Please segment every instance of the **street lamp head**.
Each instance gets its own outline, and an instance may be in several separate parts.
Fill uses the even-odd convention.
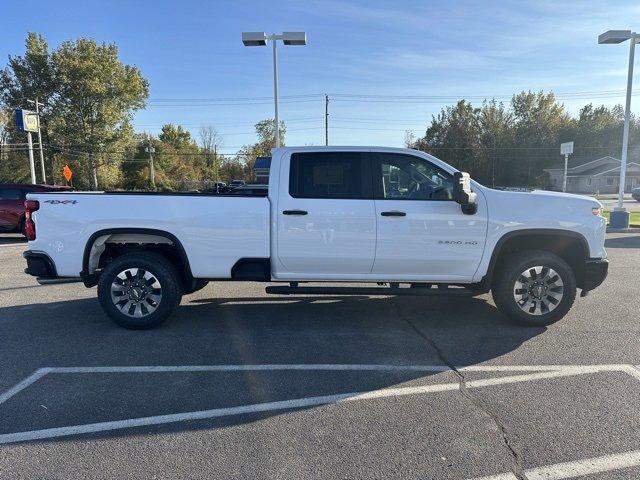
[[[266,46],[266,36],[265,32],[242,32],[242,41],[245,46]]]
[[[603,33],[598,36],[598,44],[618,44],[623,42],[633,37],[631,30],[610,30]]]
[[[283,43],[286,45],[306,45],[306,32],[283,32],[282,37]]]

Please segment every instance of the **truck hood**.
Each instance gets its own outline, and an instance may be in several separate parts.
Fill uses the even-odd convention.
[[[549,218],[577,218],[583,215],[590,217],[593,208],[602,208],[602,203],[591,197],[559,192],[539,190],[529,191],[508,191],[485,188],[483,192],[491,209],[495,212],[502,211],[506,212],[512,211],[516,219],[525,212],[527,216],[543,216]]]
[[[530,194],[536,197],[544,198],[548,198],[561,199],[571,202],[575,201],[580,203],[587,202],[595,207],[602,207],[602,204],[597,200],[595,198],[584,195],[542,190],[533,190]]]

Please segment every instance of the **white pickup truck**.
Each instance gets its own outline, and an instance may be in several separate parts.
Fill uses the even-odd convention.
[[[184,295],[202,288],[210,280],[281,282],[266,288],[268,293],[287,294],[446,295],[479,295],[491,291],[497,308],[512,319],[527,325],[547,325],[562,318],[573,305],[578,287],[584,295],[604,281],[608,267],[604,245],[606,224],[599,201],[586,197],[542,191],[512,192],[490,189],[470,180],[468,175],[421,151],[378,147],[288,147],[273,150],[267,194],[239,195],[186,193],[82,192],[28,194],[25,230],[29,240],[26,272],[45,282],[81,279],[88,288],[97,285],[98,297],[105,312],[121,326],[137,329],[155,327],[168,317]],[[371,287],[306,286],[305,282],[371,282]]]

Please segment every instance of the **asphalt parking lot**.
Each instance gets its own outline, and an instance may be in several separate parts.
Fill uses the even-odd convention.
[[[148,478],[377,478],[531,480],[570,478],[601,479],[640,479],[640,276],[640,234],[608,234],[606,245],[612,265],[606,284],[577,302],[566,319],[546,329],[513,326],[495,308],[489,296],[470,298],[265,296],[263,284],[216,282],[184,299],[172,320],[152,331],[126,331],[112,324],[101,311],[93,290],[77,284],[40,286],[22,272],[24,243],[14,235],[0,238],[0,479]]]

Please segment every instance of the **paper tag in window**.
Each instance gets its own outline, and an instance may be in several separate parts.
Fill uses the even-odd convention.
[[[313,183],[316,185],[342,185],[344,172],[343,166],[339,165],[319,165],[313,167]]]

